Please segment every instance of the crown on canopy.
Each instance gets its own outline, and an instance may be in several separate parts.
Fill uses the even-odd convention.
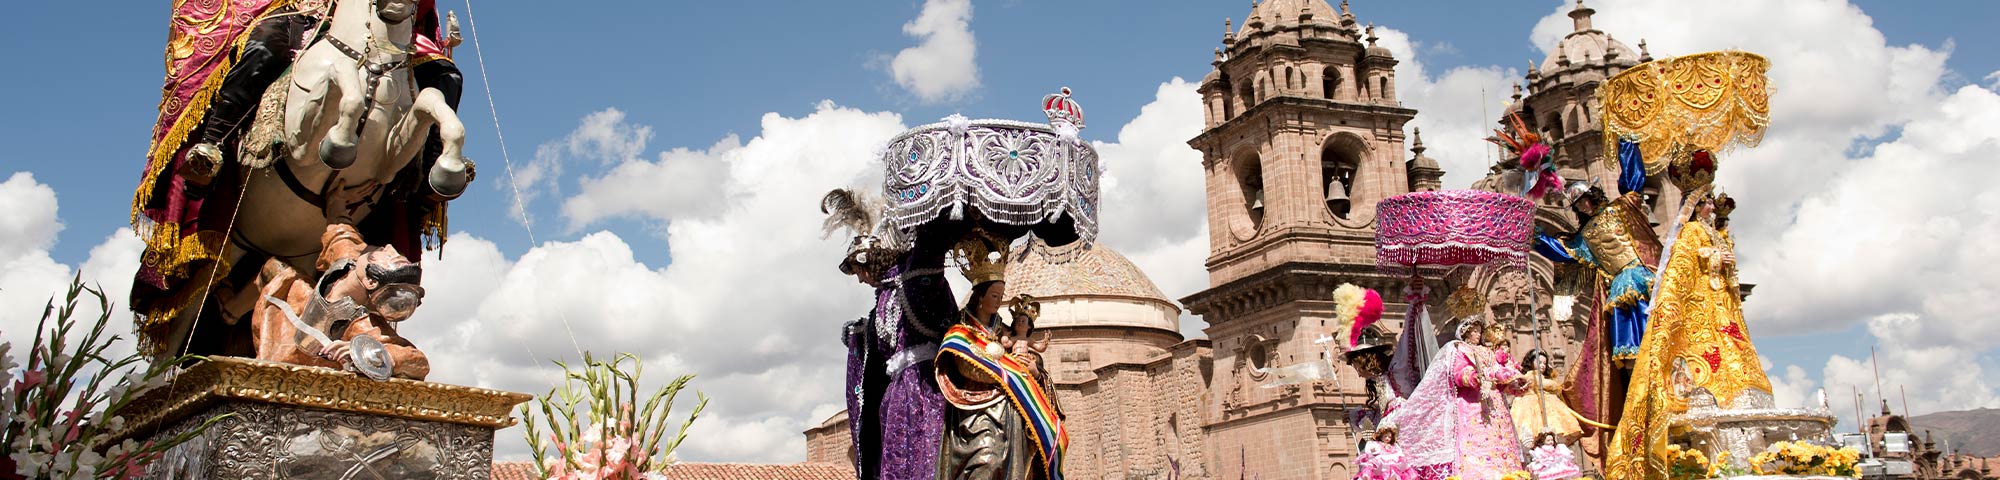
[[[1684,192],[1690,192],[1713,183],[1717,162],[1709,150],[1677,145],[1675,149],[1669,152],[1670,162],[1668,172],[1671,181]]]

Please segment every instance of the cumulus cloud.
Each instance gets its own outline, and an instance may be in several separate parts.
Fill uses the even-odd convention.
[[[1206,258],[1209,246],[1206,228],[1205,181],[1201,154],[1185,143],[1204,128],[1203,106],[1195,84],[1176,78],[1157,87],[1153,101],[1141,107],[1139,115],[1118,130],[1116,142],[1093,142],[1105,173],[1101,185],[1104,209],[1101,213],[1100,242],[1128,256],[1169,298],[1177,300],[1207,287],[1207,273],[1200,259]],[[1184,336],[1199,336],[1204,324],[1196,317],[1184,314],[1180,322]]]
[[[918,45],[902,49],[890,59],[888,67],[895,82],[926,103],[954,101],[962,98],[980,86],[979,72],[976,60],[977,43],[969,25],[972,17],[972,0],[926,0],[917,18],[905,24],[903,30],[905,34],[918,40]]]
[[[464,233],[453,234],[450,256],[427,258],[427,303],[405,330],[433,356],[434,380],[540,393],[558,382],[559,374],[547,359],[576,359],[579,350],[635,353],[645,360],[647,377],[658,383],[684,373],[700,374],[692,386],[714,398],[679,455],[697,461],[795,462],[804,459],[803,431],[840,408],[845,351],[838,339],[839,325],[868,311],[868,290],[831,268],[844,249],[843,242],[819,239],[817,198],[830,188],[880,183],[876,149],[905,128],[897,114],[865,112],[824,103],[802,118],[765,114],[760,135],[743,142],[728,138],[704,152],[668,151],[654,161],[642,160],[643,142],[611,141],[608,145],[640,145],[620,151],[612,169],[668,170],[683,159],[720,172],[708,186],[695,179],[668,179],[656,188],[697,188],[729,198],[701,215],[687,209],[598,206],[588,216],[566,207],[572,225],[589,226],[611,214],[661,221],[673,255],[669,265],[650,265],[636,259],[631,246],[613,232],[595,232],[570,242],[547,242],[511,259],[490,242]],[[585,182],[565,207],[628,193],[612,174]],[[515,429],[499,433],[501,458],[522,458],[526,450]],[[645,129],[619,120],[603,124],[630,133]]]
[[[546,142],[537,146],[534,158],[518,167],[509,167],[507,182],[495,186],[510,189],[510,212],[521,225],[532,228],[533,218],[528,213],[528,206],[543,194],[560,194],[559,181],[566,165],[593,161],[602,165],[632,163],[642,153],[653,134],[651,127],[626,123],[624,112],[613,107],[584,116],[578,127],[560,139]]]
[[[626,151],[620,151],[614,167],[601,175],[583,179],[578,194],[565,200],[562,209],[572,231],[603,219],[623,216],[660,219],[676,219],[712,215],[727,203],[725,187],[727,154],[742,147],[741,141],[734,135],[726,136],[705,151],[679,148],[657,154],[656,160],[649,161],[640,157],[651,131],[650,127],[621,124],[616,130],[626,132],[618,145],[633,147]],[[604,116],[614,116],[621,121],[623,116],[617,109],[609,109],[589,116],[586,121]]]
[[[1787,408],[1809,407],[1817,404],[1815,393],[1819,390],[1816,381],[1808,375],[1804,368],[1796,365],[1788,365],[1782,369],[1776,369],[1770,359],[1760,356],[1760,362],[1772,386],[1774,400],[1777,406]]]
[[[1500,113],[1518,75],[1514,70],[1493,66],[1459,66],[1434,75],[1426,68],[1421,50],[1438,50],[1425,46],[1431,44],[1411,39],[1407,33],[1390,28],[1377,27],[1378,45],[1390,50],[1397,57],[1395,91],[1402,104],[1419,112],[1407,126],[1412,134],[1420,130],[1429,156],[1437,160],[1446,173],[1441,183],[1449,188],[1463,188],[1486,175],[1490,164],[1497,160],[1491,145],[1483,140],[1490,134],[1493,118]],[[1414,155],[1407,151],[1398,153],[1406,159]]]
[[[1873,365],[1867,357],[1853,358],[1843,355],[1833,355],[1828,359],[1822,372],[1824,383],[1830,390],[1851,395],[1856,388],[1871,400],[1862,403],[1863,413],[1869,416],[1879,412],[1881,396],[1875,395],[1876,369],[1879,365],[1882,396],[1887,396],[1894,411],[1921,414],[1939,411],[1981,408],[2000,408],[2000,398],[1977,359],[1986,346],[1942,346],[1927,337],[1933,331],[1925,326],[1936,323],[1912,314],[1886,314],[1867,319],[1867,329],[1880,346]],[[1919,392],[1905,399],[1901,393],[1905,391]],[[1852,418],[1851,400],[1846,414]]]
[[[49,254],[64,226],[59,219],[56,193],[50,186],[39,183],[29,172],[16,172],[5,182],[0,182],[0,204],[10,205],[10,214],[0,218],[0,338],[22,348],[33,341],[35,327],[50,299],[60,301],[72,279],[80,276],[87,285],[101,289],[112,304],[110,332],[128,340],[112,347],[106,354],[115,357],[134,352],[128,325],[131,315],[125,304],[143,245],[130,228],[120,228],[102,239],[79,267],[56,262]],[[93,320],[102,313],[91,297],[80,298],[76,318],[86,321]]]

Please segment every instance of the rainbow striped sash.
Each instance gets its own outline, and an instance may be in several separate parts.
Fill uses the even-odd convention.
[[[962,324],[952,327],[944,336],[937,359],[938,368],[942,369],[948,357],[958,359],[999,381],[1003,385],[1010,402],[1022,416],[1033,435],[1037,448],[1045,463],[1049,478],[1059,480],[1061,476],[1061,459],[1067,444],[1067,434],[1061,423],[1054,402],[1034,377],[1028,366],[1014,357],[1002,355],[992,359],[985,355],[986,346],[995,342],[986,340],[970,327]]]

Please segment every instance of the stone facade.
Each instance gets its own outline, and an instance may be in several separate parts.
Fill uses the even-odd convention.
[[[844,410],[824,421],[819,425],[805,432],[808,448],[806,463],[822,463],[843,465],[852,472],[854,465],[852,432],[848,427],[848,414]]]
[[[1214,347],[1213,372],[1204,406],[1208,472],[1214,478],[1348,479],[1363,427],[1347,424],[1346,412],[1365,400],[1364,382],[1346,367],[1336,368],[1340,379],[1269,387],[1275,375],[1266,370],[1328,360],[1330,349],[1314,340],[1335,336],[1342,322],[1333,318],[1332,290],[1343,282],[1381,290],[1392,314],[1382,322],[1393,330],[1400,326],[1402,280],[1377,272],[1374,248],[1374,206],[1380,199],[1422,188],[1435,189],[1442,170],[1426,157],[1404,160],[1404,125],[1418,113],[1399,104],[1394,87],[1396,59],[1343,4],[1337,13],[1323,1],[1270,1],[1257,4],[1244,27],[1228,36],[1200,90],[1207,104],[1207,129],[1188,143],[1204,155],[1211,236],[1210,287],[1182,301],[1204,320]]]

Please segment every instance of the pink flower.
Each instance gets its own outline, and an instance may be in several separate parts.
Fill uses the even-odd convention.
[[[26,370],[22,372],[22,378],[16,382],[14,389],[17,393],[26,391],[30,388],[40,385],[45,381],[45,372],[38,370]]]

